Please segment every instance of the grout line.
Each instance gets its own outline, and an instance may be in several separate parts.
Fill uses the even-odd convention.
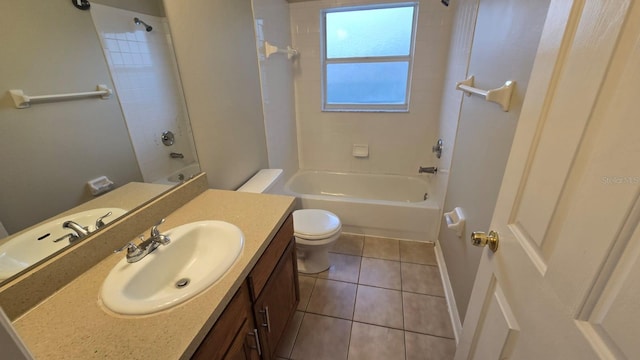
[[[356,321],[354,320],[351,322],[356,323],[368,325],[384,328],[393,330],[402,331],[404,331],[403,332],[407,330],[402,329],[404,328],[399,328],[388,326],[378,324],[362,321]]]
[[[444,295],[439,295],[431,294],[421,293],[413,291],[401,290],[404,292],[417,295],[422,295],[441,298],[446,298],[446,296]]]
[[[301,318],[300,324],[297,331],[296,330],[296,334],[294,338],[293,344],[289,352],[287,359],[291,359],[292,354],[297,342],[300,331],[303,323],[307,314],[304,310],[303,312],[302,319]]]
[[[352,319],[351,321],[349,335],[349,339],[347,348],[347,352],[346,356],[347,360],[348,360],[350,351],[351,342],[353,330],[354,321]],[[355,308],[355,300],[354,302],[354,310]],[[356,291],[356,297],[357,295],[357,289]]]
[[[298,338],[298,336],[302,327],[302,322],[303,322],[306,315],[306,312],[302,312],[302,318],[300,321],[300,323],[297,328],[293,341],[291,348],[288,353],[286,359],[291,359],[291,356],[292,354]]]
[[[404,305],[404,285],[403,281],[402,262],[400,262],[400,276],[401,298],[401,302],[402,312],[401,310],[402,318],[403,342],[405,359],[406,360],[407,356],[406,335],[405,317],[404,310],[405,312]],[[400,258],[401,258],[401,254],[399,253]],[[400,249],[399,252],[401,251]]]
[[[438,335],[425,333],[422,333],[414,331],[405,330],[405,332],[414,333],[412,334],[424,335],[439,338],[444,339],[451,340],[455,341],[455,338]]]

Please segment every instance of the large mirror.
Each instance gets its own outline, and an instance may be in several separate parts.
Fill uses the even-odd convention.
[[[70,0],[37,0],[25,2],[4,1],[0,3],[0,21],[4,26],[0,64],[0,127],[0,139],[3,170],[0,174],[0,282],[69,245],[78,243],[116,218],[199,172],[189,121],[168,27],[161,0],[94,0],[89,10],[78,10]],[[18,109],[8,90],[20,90],[28,96],[74,93],[95,91],[100,83],[114,92],[108,99],[96,95],[74,99],[33,100],[28,108]]]

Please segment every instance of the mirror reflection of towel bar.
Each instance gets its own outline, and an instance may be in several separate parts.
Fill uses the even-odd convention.
[[[16,108],[21,109],[30,107],[31,101],[44,101],[48,100],[59,101],[69,100],[78,98],[94,96],[99,96],[103,99],[108,99],[112,94],[112,90],[105,85],[99,84],[96,91],[75,93],[57,94],[47,95],[31,96],[24,94],[23,90],[19,89],[8,90],[14,102]]]

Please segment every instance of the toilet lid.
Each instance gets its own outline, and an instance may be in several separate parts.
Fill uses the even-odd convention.
[[[306,239],[321,239],[329,237],[333,235],[341,229],[341,223],[339,218],[334,214],[328,211],[316,209],[304,209],[302,210],[297,210],[293,212],[294,230],[294,235]]]

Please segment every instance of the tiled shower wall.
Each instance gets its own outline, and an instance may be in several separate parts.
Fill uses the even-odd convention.
[[[152,182],[166,176],[196,160],[188,118],[176,63],[166,19],[96,4],[90,10],[101,41],[125,118],[138,163],[145,182]],[[175,144],[169,147],[162,145],[161,134],[167,129],[175,133]],[[154,28],[151,32],[146,32],[142,26],[134,24],[133,17],[139,17]],[[183,153],[184,159],[175,159],[168,157],[171,152]]]
[[[284,48],[291,43],[291,38],[289,20],[289,6],[286,0],[252,0],[255,25],[257,46],[261,83],[265,129],[269,167],[283,169],[283,175],[281,181],[288,179],[298,170],[298,150],[294,106],[293,73],[296,62],[288,59],[285,54],[275,54],[266,59],[264,48],[264,42]]]
[[[336,0],[321,0],[290,4],[292,45],[300,51],[300,56],[295,65],[295,91],[300,167],[304,169],[402,174],[411,175],[417,174],[418,166],[437,166],[437,160],[430,150],[437,139],[441,96],[451,32],[452,12],[438,1],[420,0],[412,84],[410,109],[408,113],[321,112],[320,12],[324,8],[370,4],[380,1]],[[365,159],[352,157],[352,144],[369,144],[370,157]]]

